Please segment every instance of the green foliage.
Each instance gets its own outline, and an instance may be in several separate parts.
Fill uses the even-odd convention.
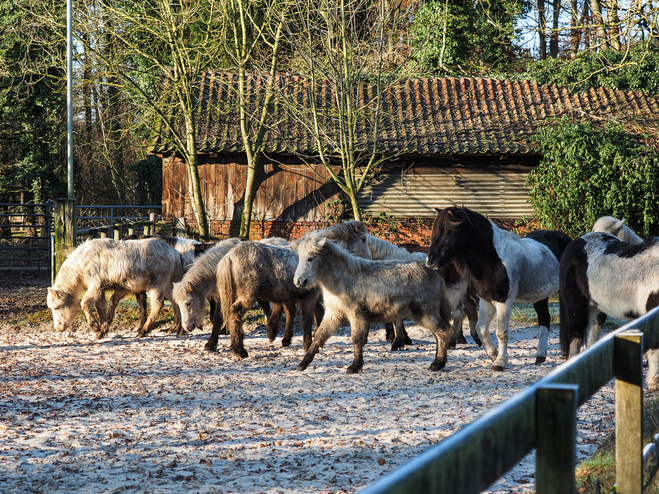
[[[34,17],[27,17],[24,11],[17,8],[14,1],[0,0],[0,25],[3,33],[0,42],[0,191],[18,188],[41,193],[41,187],[45,187],[52,195],[60,195],[65,189],[62,182],[65,159],[63,152],[65,144],[64,122],[62,118],[66,99],[63,67],[57,53],[59,35],[48,26],[40,22],[38,13],[33,13]],[[51,44],[48,51],[39,46],[28,42],[27,33],[49,40]],[[59,14],[63,14],[64,9],[59,9]]]
[[[515,38],[518,33],[514,26],[516,21],[529,6],[524,0],[493,0],[489,1],[473,0],[431,0],[421,4],[416,14],[410,32],[415,57],[425,71],[440,75],[481,75],[509,70],[518,56],[518,48],[515,44]]]
[[[631,91],[641,91],[651,94],[659,94],[659,47],[638,45],[628,52],[607,50],[599,52],[586,52],[572,60],[550,58],[532,63],[527,66],[527,72],[523,77],[543,84],[554,83],[558,85],[570,86],[574,91],[584,91],[590,88],[605,87],[618,90]]]
[[[537,133],[537,141],[542,158],[541,164],[528,175],[527,184],[530,188],[530,200],[545,228],[562,230],[574,237],[591,230],[593,224],[599,216],[608,215],[626,219],[628,224],[643,236],[659,233],[659,208],[656,201],[659,196],[659,151],[646,143],[641,137],[627,133],[620,126],[612,124],[603,129],[594,128],[590,123],[573,123],[562,121],[556,125],[543,128]]]

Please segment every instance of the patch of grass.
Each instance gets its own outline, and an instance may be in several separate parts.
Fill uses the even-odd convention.
[[[596,452],[588,459],[579,464],[576,469],[577,493],[595,493],[595,479],[599,479],[602,493],[608,493],[613,491],[615,483],[615,429],[612,423],[612,429],[599,446]],[[643,428],[643,445],[653,442],[653,435],[659,431],[659,398],[655,397],[645,400],[644,405]],[[659,477],[655,476],[650,485],[644,488],[644,493],[659,494]]]

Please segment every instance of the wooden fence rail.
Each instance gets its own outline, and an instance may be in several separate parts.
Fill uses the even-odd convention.
[[[539,494],[575,492],[576,410],[612,379],[616,377],[616,407],[617,493],[640,494],[643,487],[642,430],[642,354],[659,343],[659,307],[644,316],[610,333],[586,351],[557,368],[542,379],[403,466],[360,492],[364,494],[423,493],[431,494],[478,493],[488,488],[536,447],[536,489]]]

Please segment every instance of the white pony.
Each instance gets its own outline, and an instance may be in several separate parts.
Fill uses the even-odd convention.
[[[443,280],[435,270],[420,263],[395,261],[374,261],[355,256],[327,239],[308,238],[297,244],[298,262],[294,277],[294,283],[299,289],[321,288],[326,309],[322,322],[314,333],[313,340],[297,370],[305,370],[319,351],[346,319],[350,322],[354,351],[354,359],[346,372],[355,374],[363,368],[363,347],[366,343],[370,324],[395,321],[410,318],[434,334],[437,344],[435,358],[430,367],[433,372],[445,367],[450,333],[449,319],[450,308],[444,294]]]
[[[455,347],[456,343],[466,343],[462,329],[463,318],[468,317],[471,335],[477,345],[481,346],[481,341],[476,331],[477,313],[476,303],[469,295],[470,286],[468,280],[457,272],[456,266],[452,263],[439,269],[439,274],[443,278],[445,286],[445,294],[451,308],[453,319],[451,340],[448,347]],[[406,249],[369,234],[367,238],[368,244],[373,260],[394,260],[425,263],[426,259],[426,254],[422,252],[411,252]],[[392,341],[392,350],[398,350],[406,344],[411,344],[402,321],[397,321],[386,325],[388,341]],[[395,329],[395,334],[389,333]]]
[[[90,327],[97,332],[97,337],[102,338],[107,334],[113,314],[112,307],[108,308],[105,296],[105,290],[113,290],[117,300],[130,293],[148,292],[151,300],[151,309],[149,317],[137,335],[144,336],[152,327],[162,308],[164,298],[172,301],[172,283],[180,280],[183,274],[179,253],[162,240],[155,238],[141,240],[117,241],[109,239],[93,239],[82,244],[64,261],[52,287],[48,288],[47,303],[52,312],[55,328],[61,331],[72,329],[80,301]],[[180,315],[177,304],[172,303],[175,316],[174,327],[180,331]],[[94,305],[98,313],[98,321],[92,312]]]

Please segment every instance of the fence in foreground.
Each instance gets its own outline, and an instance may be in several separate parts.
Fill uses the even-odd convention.
[[[430,494],[477,493],[487,489],[534,449],[536,449],[536,492],[540,494],[554,493],[561,494],[575,492],[576,428],[576,410],[612,379],[616,378],[616,459],[617,493],[640,494],[656,470],[657,445],[649,444],[644,453],[642,442],[642,354],[659,343],[659,308],[611,333],[577,357],[558,367],[547,376],[416,458],[362,491],[363,494],[424,493]]]

